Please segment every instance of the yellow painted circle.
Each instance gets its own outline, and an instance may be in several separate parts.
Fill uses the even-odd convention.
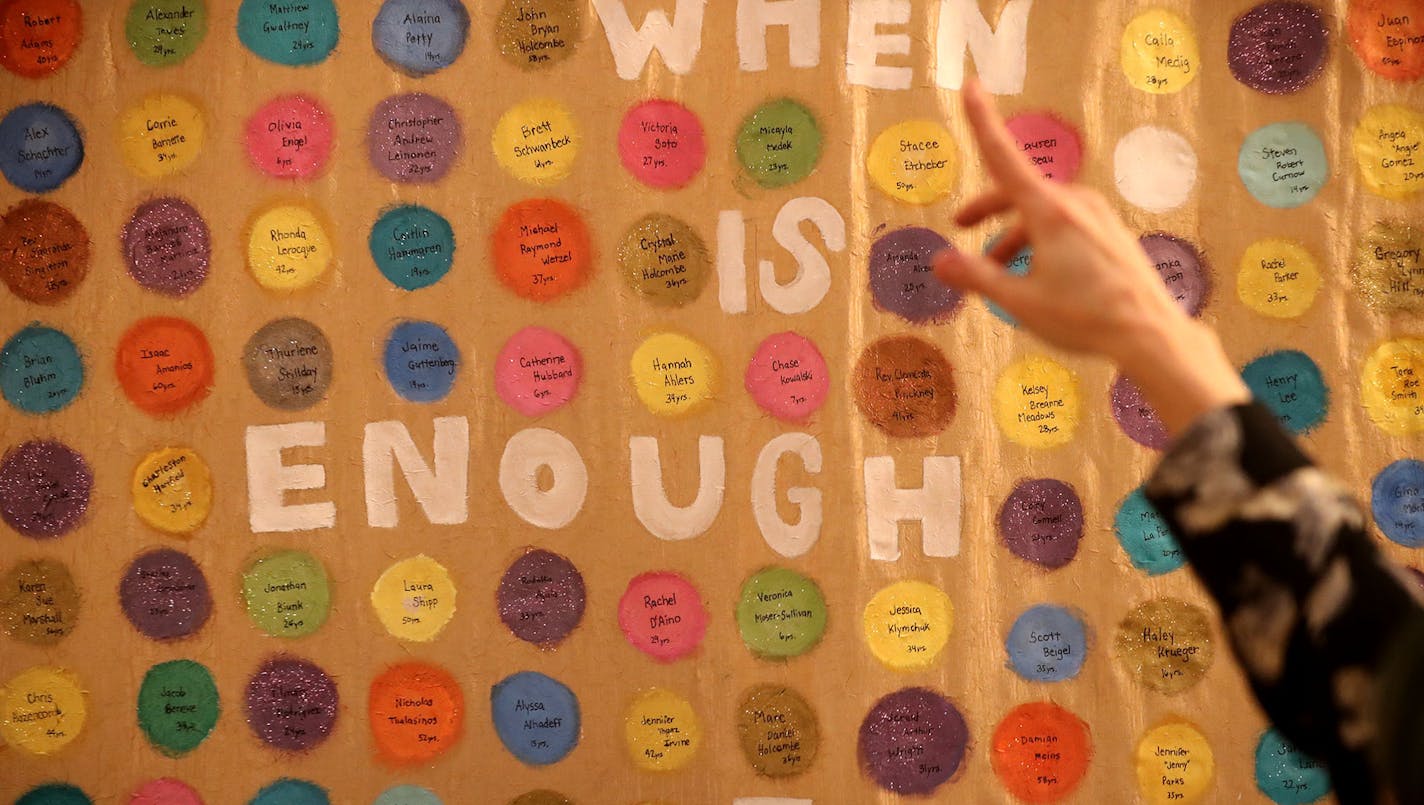
[[[258,215],[252,223],[247,250],[247,265],[261,286],[273,290],[288,291],[301,289],[311,285],[326,271],[332,260],[333,251],[325,229],[315,211],[302,205],[284,205],[271,208]]]
[[[1424,380],[1424,338],[1406,337],[1385,342],[1375,349],[1366,360],[1361,379],[1361,395],[1366,412],[1379,428],[1389,434],[1400,436],[1424,432]]]
[[[433,640],[453,618],[456,606],[456,588],[445,567],[428,556],[419,555],[395,562],[377,580],[371,594],[371,604],[378,618],[389,633],[398,639],[421,642]]]
[[[147,97],[127,109],[119,119],[120,149],[127,166],[145,179],[159,179],[185,170],[196,160],[205,139],[205,118],[197,106],[179,95],[156,94]]]
[[[898,670],[914,670],[928,667],[934,663],[945,646],[953,626],[953,608],[947,595],[935,586],[919,581],[901,581],[889,585],[879,591],[866,605],[863,616],[865,638],[872,653],[886,666]]]
[[[1010,441],[1027,447],[1045,449],[1066,444],[1073,439],[1079,418],[1080,396],[1077,378],[1070,370],[1050,358],[1036,356],[1023,359],[1006,368],[996,383],[993,404],[996,420],[1001,430]]]
[[[630,363],[631,377],[638,396],[648,410],[660,416],[677,416],[695,411],[714,397],[717,378],[716,360],[709,349],[691,338],[677,333],[667,332],[653,335],[642,342],[633,353]]]
[[[211,510],[213,489],[209,467],[193,449],[184,447],[169,447],[151,453],[143,458],[135,468],[131,489],[135,513],[145,522],[160,531],[173,534],[189,534],[202,525]]]
[[[1145,733],[1137,745],[1135,762],[1138,787],[1146,802],[1154,805],[1161,804],[1191,805],[1202,800],[1211,787],[1214,775],[1214,758],[1206,738],[1190,723],[1173,721],[1156,726]]]
[[[1312,305],[1323,281],[1315,259],[1305,247],[1296,241],[1284,239],[1265,239],[1253,243],[1243,254],[1240,262],[1237,287],[1239,297],[1246,306],[1260,314],[1275,318],[1294,318],[1304,314]]]
[[[912,120],[893,125],[883,131],[872,144],[868,159],[868,171],[875,185],[883,192],[891,197],[911,204],[924,205],[933,203],[949,195],[957,179],[958,165],[957,146],[951,134],[939,123],[926,120]]]
[[[1366,186],[1373,192],[1386,198],[1401,200],[1411,198],[1424,189],[1424,112],[1400,105],[1388,104],[1373,107],[1364,114],[1354,133],[1354,150]]]
[[[530,99],[522,102],[509,109],[496,124],[492,136],[492,147],[499,164],[515,178],[532,185],[550,185],[567,177],[579,150],[580,136],[570,110],[559,101],[550,99]]]
[[[1190,24],[1179,15],[1164,9],[1151,9],[1137,16],[1126,26],[1121,40],[1120,55],[1121,65],[1128,82],[1137,89],[1154,94],[1169,94],[1182,90],[1195,79],[1200,67],[1200,57],[1195,33]]]
[[[690,703],[676,694],[662,688],[654,688],[636,696],[626,711],[625,722],[625,737],[630,755],[636,767],[649,771],[671,771],[681,768],[691,761],[700,747],[701,737],[701,725]]]
[[[23,671],[10,679],[0,690],[0,735],[8,745],[33,755],[48,755],[60,750],[78,736],[86,719],[86,696],[75,674],[60,668],[45,666],[36,666]]]

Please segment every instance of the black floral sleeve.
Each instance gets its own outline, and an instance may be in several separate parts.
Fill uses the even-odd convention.
[[[1365,529],[1365,514],[1344,488],[1310,462],[1266,407],[1254,404],[1213,411],[1194,425],[1169,451],[1147,485],[1147,495],[1175,533],[1194,571],[1220,606],[1224,629],[1262,707],[1281,732],[1302,750],[1327,763],[1340,802],[1374,802],[1379,793],[1372,767],[1379,722],[1376,695],[1386,655],[1420,611],[1416,585],[1382,555]]]

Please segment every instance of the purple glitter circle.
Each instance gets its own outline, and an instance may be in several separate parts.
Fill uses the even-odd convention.
[[[211,257],[210,233],[205,221],[192,205],[180,198],[159,198],[139,206],[124,226],[121,238],[122,248],[130,276],[143,288],[174,297],[184,297],[196,290],[206,280]]]
[[[1210,288],[1205,265],[1197,248],[1188,241],[1168,233],[1156,232],[1144,236],[1139,240],[1143,249],[1163,280],[1168,290],[1182,309],[1194,317],[1199,315],[1206,303]]]
[[[1306,3],[1273,1],[1260,4],[1238,17],[1232,25],[1228,47],[1228,59],[1231,72],[1240,83],[1264,93],[1285,94],[1296,92],[1306,87],[1320,75],[1328,51],[1328,32],[1320,10]]]
[[[141,633],[154,640],[168,640],[186,637],[199,631],[211,614],[212,600],[206,578],[194,560],[182,552],[169,548],[162,548],[141,554],[130,563],[121,580],[119,591],[120,607],[131,624]]]
[[[314,663],[293,657],[276,657],[265,662],[253,675],[247,685],[245,702],[248,724],[259,739],[275,748],[292,751],[306,751],[316,746],[327,738],[334,727],[338,708],[337,688],[330,676]]]
[[[1119,376],[1112,385],[1110,395],[1113,417],[1125,435],[1137,443],[1155,450],[1164,450],[1169,442],[1169,436],[1165,426],[1155,411],[1147,402],[1138,387],[1126,376]]]
[[[920,227],[908,227],[893,231],[881,237],[873,244],[869,260],[869,280],[871,292],[876,305],[910,322],[920,324],[941,322],[952,317],[963,303],[963,296],[957,291],[941,283],[932,270],[934,255],[949,245],[947,240],[932,230]]]
[[[586,597],[584,580],[575,566],[566,557],[541,549],[529,551],[512,563],[501,579],[496,595],[500,617],[515,636],[529,643],[550,647],[564,640],[580,622],[584,613]]]
[[[58,441],[37,441],[24,443],[7,451],[0,461],[0,518],[21,535],[35,539],[60,537],[75,528],[86,512],[93,484],[92,473],[87,463],[79,453]]]
[[[422,93],[411,93],[390,97],[377,104],[370,117],[368,127],[368,152],[373,167],[390,181],[405,183],[426,183],[438,181],[448,172],[460,149],[461,129],[455,112],[444,100]]]
[[[859,727],[858,754],[860,765],[876,784],[889,791],[906,794],[929,794],[951,778],[959,768],[967,750],[968,730],[963,717],[952,702],[934,691],[924,688],[906,688],[887,695],[876,702]]]
[[[1059,480],[1046,478],[1020,481],[1005,500],[998,514],[998,527],[1001,540],[1012,553],[1025,560],[1050,569],[1058,569],[1068,564],[1076,555],[1084,528],[1084,516],[1081,501],[1073,487]]]

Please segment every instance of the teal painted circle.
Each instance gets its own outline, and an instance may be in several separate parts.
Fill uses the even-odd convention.
[[[1276,414],[1285,428],[1296,434],[1307,433],[1319,425],[1324,419],[1328,410],[1329,394],[1320,370],[1309,356],[1297,350],[1285,350],[1266,354],[1250,362],[1242,371],[1242,376],[1256,400],[1265,405]]]
[[[443,805],[442,800],[433,792],[426,788],[413,785],[400,785],[388,789],[378,796],[372,805]]]
[[[1296,122],[1283,122],[1264,126],[1247,136],[1238,154],[1238,173],[1243,183],[1256,199],[1270,207],[1291,208],[1307,203],[1315,197],[1328,179],[1329,167],[1323,144],[1318,136],[1307,124]]]
[[[336,45],[339,37],[339,23],[337,11],[332,0],[282,0],[278,3],[267,0],[243,0],[238,12],[237,33],[242,44],[260,58],[285,66],[300,66],[320,63],[328,57]]]
[[[92,805],[92,800],[79,788],[72,785],[57,783],[51,783],[38,786],[31,789],[15,801],[15,805]]]
[[[1028,274],[1032,265],[1032,248],[1026,246],[1015,255],[1005,266],[1008,272],[1015,276],[1024,276]],[[1018,322],[1014,317],[997,304],[992,301],[986,299],[987,307],[993,315],[1011,326],[1018,327]],[[1003,235],[999,235],[990,239],[984,246],[984,252],[988,254]]]
[[[1274,728],[1265,731],[1258,742],[1255,754],[1255,776],[1258,789],[1277,805],[1304,805],[1317,801],[1330,792],[1331,784],[1325,765],[1298,750]]]
[[[19,330],[0,350],[0,391],[8,402],[20,411],[36,414],[48,413],[64,408],[76,398],[83,384],[84,372],[81,358],[75,343],[62,331],[39,325],[32,325]]]
[[[289,778],[282,778],[268,785],[259,791],[249,803],[249,805],[330,805],[330,799],[325,789],[308,781]]]
[[[1114,520],[1114,534],[1134,567],[1151,576],[1158,576],[1179,569],[1186,561],[1179,544],[1168,526],[1145,496],[1143,489],[1139,487],[1127,496],[1120,505]]]
[[[386,210],[372,226],[369,236],[369,251],[379,270],[391,283],[405,290],[415,290],[438,283],[451,268],[455,246],[453,229],[447,219],[430,209],[417,205],[404,205]]]

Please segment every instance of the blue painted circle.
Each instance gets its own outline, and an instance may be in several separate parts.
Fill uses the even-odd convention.
[[[84,372],[81,358],[75,343],[64,332],[44,326],[32,325],[19,330],[0,350],[0,391],[10,404],[21,411],[38,414],[56,411],[65,407],[77,397],[83,384]]]
[[[1015,255],[1005,266],[1009,273],[1016,276],[1025,276],[1031,269],[1033,252],[1031,247],[1026,246]],[[1016,319],[997,304],[986,299],[988,308],[993,315],[1014,327],[1019,327]],[[1001,235],[991,238],[985,245],[983,250],[986,254],[992,249],[1002,236]]]
[[[237,33],[244,46],[261,58],[285,66],[299,66],[315,64],[324,61],[336,46],[339,38],[339,18],[332,0],[309,0],[274,2],[267,0],[243,0],[238,12]]]
[[[14,805],[92,805],[92,799],[79,788],[72,785],[60,783],[50,783],[34,787],[14,801]]]
[[[385,790],[371,805],[443,805],[442,800],[430,790],[421,786],[409,785],[399,785]]]
[[[250,800],[249,805],[330,805],[330,800],[325,789],[309,781],[287,778],[283,778],[272,783],[260,790],[254,798]]]
[[[492,716],[496,732],[506,748],[520,760],[530,765],[545,765],[557,762],[569,754],[578,743],[580,734],[580,712],[577,698],[570,689],[555,679],[536,672],[525,671],[513,674],[491,688]]]
[[[1297,350],[1285,350],[1266,354],[1250,362],[1242,371],[1242,376],[1255,398],[1275,413],[1285,428],[1296,434],[1308,433],[1322,422],[1328,410],[1328,391],[1319,368],[1309,356]]]
[[[1186,562],[1180,546],[1167,525],[1147,499],[1140,486],[1127,496],[1120,505],[1114,520],[1114,533],[1133,566],[1151,576],[1159,576],[1179,568]]]
[[[1064,607],[1044,604],[1028,608],[1016,620],[1011,628],[1005,644],[1010,666],[1018,675],[1029,681],[1057,682],[1076,678],[1086,658],[1087,645],[1085,628],[1081,619]]]
[[[372,25],[372,40],[375,50],[388,62],[416,75],[427,75],[449,66],[459,57],[465,46],[470,22],[468,12],[461,0],[385,0]]]
[[[419,205],[404,205],[387,210],[372,226],[369,237],[369,250],[379,270],[393,284],[406,290],[413,290],[433,285],[443,278],[452,265],[455,244],[453,229],[445,218],[432,210]]]
[[[1376,524],[1386,537],[1399,544],[1412,548],[1424,547],[1424,462],[1412,459],[1401,459],[1390,464],[1378,473],[1372,483],[1371,510]]]
[[[428,321],[407,321],[399,324],[391,331],[385,346],[384,361],[386,377],[393,390],[404,399],[416,402],[433,402],[448,396],[458,374],[460,363],[459,350],[444,329],[438,325]]]
[[[24,192],[41,193],[57,189],[78,170],[84,159],[83,139],[73,119],[62,108],[44,103],[30,103],[12,108],[0,122],[0,171],[11,184]]]
[[[1323,144],[1318,136],[1308,125],[1298,122],[1283,122],[1264,126],[1247,136],[1238,154],[1238,173],[1242,182],[1253,196],[1266,205],[1278,208],[1292,208],[1307,203],[1316,196],[1328,179],[1329,168]]]
[[[1325,765],[1298,750],[1273,727],[1262,734],[1255,751],[1255,775],[1257,788],[1277,805],[1303,805],[1317,801],[1330,792],[1331,784]]]

